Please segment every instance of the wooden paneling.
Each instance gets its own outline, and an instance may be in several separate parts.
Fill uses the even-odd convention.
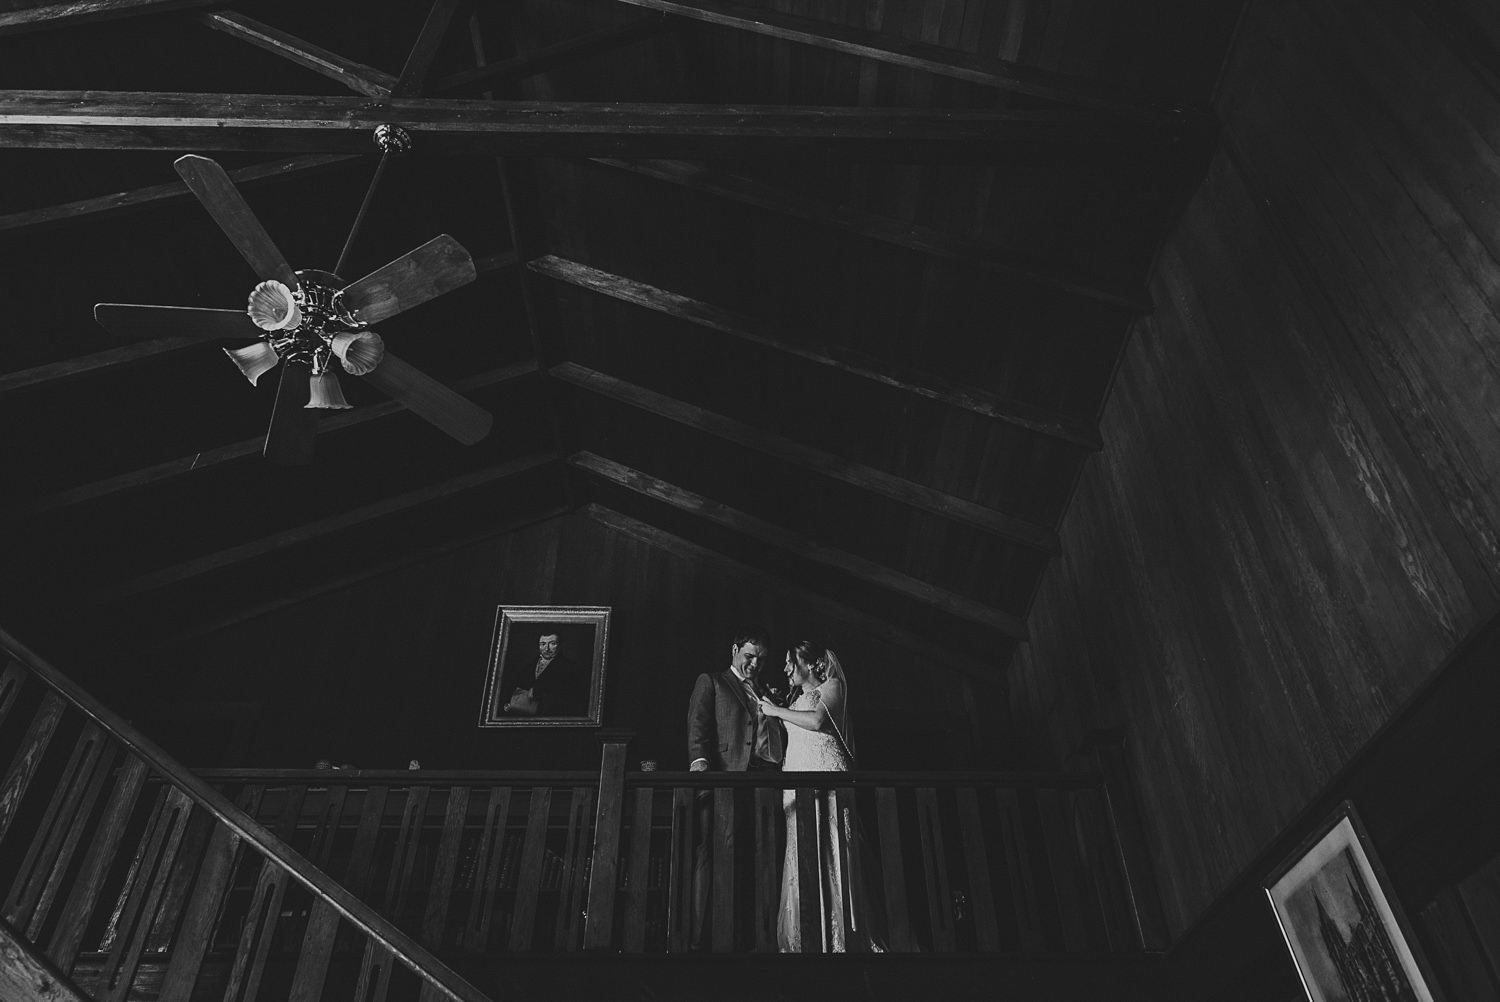
[[[1159,311],[1138,325],[1100,426],[1107,449],[1087,468],[1061,531],[1064,553],[1045,578],[1030,621],[1034,643],[1015,658],[1010,686],[1017,741],[1064,759],[1090,725],[1123,725],[1172,935],[1178,935],[1413,694],[1463,635],[1495,609],[1500,568],[1500,432],[1493,415],[1500,374],[1493,295],[1500,283],[1495,202],[1500,98],[1404,5],[1393,0],[1254,1],[1218,101],[1227,140],[1161,259],[1152,290]]]

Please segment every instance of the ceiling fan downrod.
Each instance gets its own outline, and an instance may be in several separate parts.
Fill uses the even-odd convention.
[[[408,151],[412,145],[410,134],[395,124],[383,124],[376,127],[373,133],[373,142],[383,152],[334,270],[335,274],[342,274],[359,229],[365,217],[388,161],[393,153],[398,155]]]

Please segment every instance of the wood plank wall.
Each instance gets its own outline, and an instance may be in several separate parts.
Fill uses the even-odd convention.
[[[322,757],[367,768],[401,768],[413,757],[429,768],[590,768],[598,763],[599,748],[592,729],[501,730],[476,727],[496,605],[595,604],[613,607],[603,723],[637,730],[631,761],[654,756],[664,769],[686,769],[686,703],[697,673],[727,666],[731,637],[741,622],[758,622],[782,646],[808,635],[838,650],[858,691],[862,754],[871,768],[961,768],[995,764],[976,733],[976,700],[994,706],[1000,692],[942,667],[938,659],[892,649],[849,622],[830,622],[788,597],[737,579],[732,569],[691,561],[578,512],[344,588],[214,633],[155,651],[117,653],[109,666],[110,677],[131,679],[128,686],[79,678],[190,766],[308,767]],[[253,718],[225,728],[224,702],[259,708]],[[158,704],[157,693],[172,691],[170,704]]]
[[[1500,555],[1500,429],[1496,425],[1500,325],[1491,299],[1500,287],[1500,85],[1481,66],[1458,59],[1427,5],[1395,0],[1251,0],[1218,100],[1226,142],[1160,261],[1152,288],[1159,310],[1138,325],[1102,421],[1106,450],[1089,465],[1062,529],[1064,554],[1048,571],[1030,620],[1034,642],[1017,655],[1008,685],[1017,736],[1042,759],[1063,760],[1089,726],[1125,726],[1172,932],[1178,936],[1423,683],[1459,639],[1496,609]]]

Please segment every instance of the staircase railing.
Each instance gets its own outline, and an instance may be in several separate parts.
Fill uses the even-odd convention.
[[[0,781],[0,872],[10,880],[0,911],[8,929],[99,1002],[120,1002],[133,995],[143,958],[166,958],[154,967],[150,993],[165,1002],[187,1001],[204,978],[222,983],[222,998],[234,1002],[257,998],[263,980],[280,979],[278,997],[311,1002],[325,997],[333,941],[339,929],[362,945],[360,964],[345,975],[360,1002],[385,1000],[393,977],[415,978],[421,998],[484,1002],[486,997],[405,932],[287,845],[300,811],[285,810],[276,835],[254,817],[262,805],[253,789],[233,803],[4,631],[0,631],[0,649],[9,657],[0,677],[0,762],[9,762]],[[287,965],[277,946],[289,893],[306,890],[310,904],[302,915],[303,947]],[[28,726],[4,726],[13,718]]]

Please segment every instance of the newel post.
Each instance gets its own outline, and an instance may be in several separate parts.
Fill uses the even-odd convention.
[[[1123,732],[1117,729],[1099,729],[1089,733],[1084,746],[1093,756],[1098,769],[1103,775],[1108,817],[1115,839],[1115,848],[1124,879],[1137,935],[1144,950],[1166,950],[1169,942],[1164,914],[1153,872],[1144,829],[1131,782]]]
[[[611,943],[624,805],[624,782],[628,744],[634,736],[634,731],[618,728],[602,728],[596,733],[602,747],[593,850],[587,902],[583,950],[606,950]]]

